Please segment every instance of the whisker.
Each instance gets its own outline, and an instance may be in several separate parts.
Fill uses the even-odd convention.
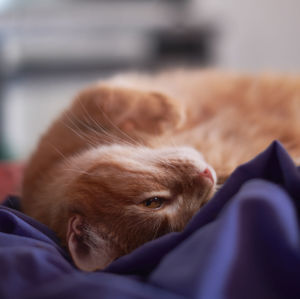
[[[73,172],[87,175],[95,177],[96,176],[86,171],[72,168],[65,168],[63,169],[67,171],[71,171]]]
[[[112,126],[114,128],[126,138],[133,142],[133,144],[135,144],[142,145],[142,144],[138,142],[138,141],[134,139],[125,132],[118,127],[101,108],[99,105],[96,105],[99,110],[106,119]],[[111,103],[113,102],[111,101],[110,101]]]
[[[106,142],[111,143],[115,142],[116,143],[121,143],[126,144],[132,146],[132,144],[122,139],[118,136],[111,134],[104,128],[102,127],[100,123],[93,119],[85,108],[81,102],[81,106],[85,114],[86,114],[85,119],[86,122],[83,121],[78,118],[76,119],[78,123],[80,123],[83,127],[92,132],[99,138],[99,140],[105,139]],[[96,129],[89,125],[89,121],[86,120],[86,115],[90,121],[96,125]],[[73,118],[75,118],[74,115]],[[99,131],[96,130],[99,129]]]
[[[58,148],[51,143],[52,142],[47,141],[47,144],[53,148],[51,149],[53,149],[61,156],[63,160],[66,160],[67,158]]]
[[[82,123],[85,127],[89,129],[95,133],[99,136],[100,134],[100,132],[105,134],[113,139],[117,138],[118,137],[111,134],[103,127],[102,127],[100,123],[98,122],[93,118],[92,117],[86,109],[84,105],[80,102],[79,102],[83,111],[88,118],[96,127],[96,129],[95,129],[91,126],[88,125],[88,121],[87,122],[86,121],[87,125],[84,123]],[[99,133],[97,130],[98,128],[100,131]]]
[[[90,136],[85,136],[87,135],[83,133],[82,130],[79,129],[70,117],[66,114],[69,120],[78,130],[79,131],[77,131],[66,123],[65,121],[61,120],[62,124],[70,130],[81,139],[88,142],[91,146],[96,146],[97,144],[93,139],[92,141]],[[80,132],[82,133],[79,133]]]
[[[56,151],[62,158],[63,159],[63,163],[68,166],[73,166],[72,162],[70,161],[70,157],[68,157],[61,152],[55,145],[48,141],[47,140],[48,145],[52,147],[52,149]],[[79,169],[64,168],[64,170],[72,170],[76,171],[75,170],[82,173],[84,172],[83,170]],[[88,174],[87,172],[86,174]]]

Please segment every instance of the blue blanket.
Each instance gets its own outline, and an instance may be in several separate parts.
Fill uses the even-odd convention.
[[[162,298],[239,298],[300,298],[300,256],[299,233],[300,181],[300,169],[297,169],[280,143],[274,142],[266,150],[251,161],[237,168],[220,191],[214,197],[191,221],[182,233],[172,233],[144,245],[130,254],[115,261],[106,270],[89,273],[81,272],[75,268],[68,254],[60,246],[53,232],[43,225],[18,211],[18,200],[12,197],[8,198],[4,206],[0,206],[0,298]]]

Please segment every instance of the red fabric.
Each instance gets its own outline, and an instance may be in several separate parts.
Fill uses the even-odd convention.
[[[0,202],[2,202],[5,197],[9,194],[13,194],[18,195],[20,194],[21,187],[21,183],[24,166],[22,163],[16,162],[0,162]]]

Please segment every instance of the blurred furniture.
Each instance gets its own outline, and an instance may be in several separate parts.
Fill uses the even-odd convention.
[[[213,35],[212,26],[203,21],[200,12],[196,13],[194,1],[184,0],[135,0],[93,1],[89,0],[27,1],[7,1],[12,5],[0,11],[0,135],[1,139],[0,157],[25,157],[40,133],[39,129],[44,128],[47,124],[43,122],[48,116],[45,102],[53,99],[70,97],[71,91],[75,91],[88,83],[118,71],[131,70],[154,70],[167,67],[185,65],[194,66],[205,65],[212,60],[211,42]],[[37,113],[30,115],[28,110],[21,111],[22,101],[29,105],[36,105],[41,112],[39,120]],[[43,108],[39,108],[38,101],[44,101]],[[49,111],[49,117],[53,116]]]

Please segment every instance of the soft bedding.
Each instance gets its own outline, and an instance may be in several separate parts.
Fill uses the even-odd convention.
[[[54,233],[43,225],[21,213],[17,197],[9,197],[0,208],[0,298],[192,298],[300,298],[300,257],[299,234],[300,169],[296,168],[281,144],[275,141],[262,153],[250,162],[239,167],[215,196],[191,221],[182,233],[172,233],[144,245],[130,254],[115,261],[106,270],[89,273],[81,272],[74,267],[67,252],[60,247]]]

